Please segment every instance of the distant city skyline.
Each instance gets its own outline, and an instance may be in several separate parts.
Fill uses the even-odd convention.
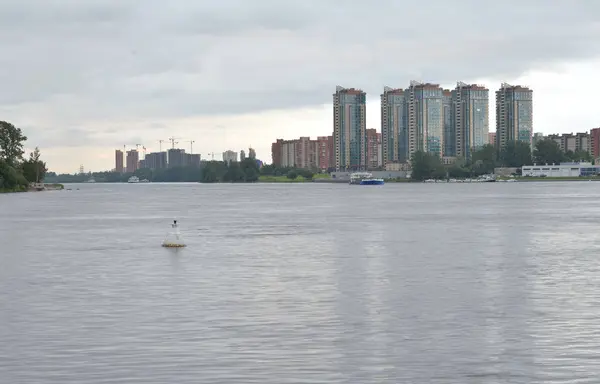
[[[308,120],[314,122],[308,126],[304,132],[310,132],[311,136],[320,136],[333,126],[333,119],[331,119],[331,112],[334,103],[323,105],[317,114],[315,110],[314,116],[309,113]],[[381,98],[374,94],[367,94],[365,91],[365,107],[366,121],[377,121],[381,122]],[[157,152],[160,148],[164,151],[172,145],[164,135],[162,139],[150,140],[132,140],[131,142],[138,142],[140,148],[143,147],[149,152]],[[97,171],[112,170],[115,166],[115,151],[114,147],[108,150],[113,154],[107,156],[107,153],[103,153],[99,156],[107,166],[103,168],[97,168],[89,165],[81,160],[78,164],[84,164],[86,169]],[[266,140],[270,143],[266,145],[257,138],[252,138],[247,141],[258,142],[261,143],[254,148],[257,154],[256,157],[261,159],[269,163],[271,156],[270,142],[274,141],[272,136]],[[176,141],[176,147],[181,148],[185,146],[181,144],[189,144],[191,136],[185,137],[171,131],[171,135],[178,137],[180,141]],[[495,133],[492,129],[496,126],[495,122],[495,108],[490,107],[489,114],[489,134]],[[213,153],[217,154],[216,158],[218,161],[223,150],[217,150],[213,152],[201,153],[202,159],[211,159]],[[227,128],[221,125],[223,135],[213,136],[215,139],[214,143],[223,143],[223,137],[227,135]],[[57,167],[50,170],[62,173],[74,173],[79,167],[79,165],[74,165],[61,172]],[[211,143],[204,139],[200,144],[194,146],[194,152],[200,151]],[[285,111],[279,111],[280,117],[290,119],[296,115],[295,111],[285,115]],[[320,114],[323,118],[326,114],[330,119],[330,124],[327,128],[322,120],[317,119]],[[540,96],[543,100],[547,95],[536,92],[536,97],[533,101],[533,105],[536,105],[536,99]],[[546,120],[543,115],[536,113],[536,119],[542,121]],[[126,150],[131,150],[137,146],[130,144],[125,146]],[[485,83],[477,82],[495,92],[491,86],[488,87]],[[583,127],[578,131],[588,131],[592,128]],[[449,85],[440,85],[442,89],[452,87]],[[564,129],[554,133],[560,134],[564,133]],[[489,104],[495,103],[493,98],[489,100]],[[289,120],[292,125],[296,126],[295,121]],[[540,133],[549,133],[540,128]],[[497,83],[497,87],[502,87],[502,83]],[[382,148],[382,157],[385,150],[386,148]],[[381,133],[380,126],[378,126],[377,130]],[[373,126],[366,122],[365,126]],[[231,146],[229,150],[233,150],[236,148]],[[239,153],[241,154],[245,151],[241,149]],[[295,137],[302,136],[302,131],[301,133]],[[293,135],[286,135],[287,138]],[[537,127],[533,130],[537,132]],[[377,102],[372,101],[376,98]],[[197,140],[193,140],[195,144]],[[149,144],[141,144],[143,143],[151,143]],[[277,135],[277,136],[282,137],[282,135]],[[126,160],[126,155],[123,159]],[[264,149],[266,146],[268,150]],[[301,117],[306,118],[306,116]]]
[[[331,136],[320,145],[320,136],[313,140],[308,136],[288,141],[277,139],[278,149],[271,145],[271,156],[260,160],[266,163],[273,163],[282,166],[344,170],[385,168],[386,163],[406,163],[415,151],[421,150],[450,158],[444,162],[460,157],[470,158],[470,150],[476,150],[486,144],[501,146],[512,140],[520,140],[535,145],[533,118],[533,90],[526,86],[501,83],[499,89],[495,91],[496,127],[499,133],[490,130],[489,88],[481,84],[469,84],[459,81],[453,90],[445,89],[438,84],[428,82],[424,83],[412,80],[406,89],[384,86],[380,99],[380,131],[374,128],[366,129],[366,92],[358,88],[337,86],[333,98],[333,123]],[[158,160],[156,151],[149,153],[150,159],[146,160],[146,146],[137,143],[134,149],[115,150],[113,171],[133,172],[139,168],[159,168],[172,166],[168,160],[170,152],[181,152],[182,159],[175,166],[200,164],[201,160],[240,161],[245,158],[245,150],[240,150],[239,160],[236,151],[227,150],[215,159],[215,152],[207,153],[203,159],[200,154],[188,154],[181,148],[179,139],[190,144],[191,152],[196,141],[172,137],[167,140],[158,140],[160,150],[165,142],[170,142],[172,148],[165,150],[166,160]],[[594,145],[598,146],[596,136],[590,136],[590,130],[581,130],[586,132],[576,134],[578,150],[592,151]],[[255,148],[249,147],[249,157],[258,158]],[[566,148],[564,141],[568,134],[562,133],[560,147]],[[140,146],[144,154],[140,160]],[[578,138],[585,133],[585,139]],[[536,132],[536,136],[544,133]]]
[[[0,2],[0,12],[9,22],[3,23],[3,67],[0,94],[0,118],[22,128],[28,135],[27,151],[38,146],[51,171],[74,172],[81,163],[90,170],[105,170],[114,167],[114,150],[140,143],[150,152],[159,150],[157,141],[174,136],[196,141],[193,152],[204,155],[254,146],[259,158],[269,158],[271,142],[277,137],[328,136],[332,127],[331,94],[336,84],[365,90],[366,127],[380,127],[378,98],[383,85],[405,88],[410,80],[433,81],[451,90],[458,79],[470,84],[482,84],[495,91],[502,82],[526,85],[534,90],[535,129],[547,134],[598,127],[596,90],[600,88],[599,65],[600,34],[594,15],[600,14],[600,3],[545,1],[534,6],[514,0],[505,0],[500,6],[473,8],[472,2],[429,1],[426,6],[413,3],[381,2],[375,7],[364,2],[344,2],[344,18],[337,3],[309,0],[304,2],[240,1],[202,2],[180,1],[178,5],[107,0],[100,2],[64,2],[31,0]],[[454,18],[467,18],[473,22],[448,25]],[[494,130],[495,108],[490,108],[490,130]],[[362,26],[360,34],[346,34],[358,25]],[[39,52],[53,52],[40,61]],[[189,152],[189,144],[180,144]]]
[[[113,169],[104,171],[113,171],[119,173],[133,173],[139,169],[161,169],[190,166],[199,167],[202,161],[221,161],[229,163],[243,160],[245,156],[244,150],[241,150],[241,156],[238,160],[238,153],[234,151],[228,150],[222,153],[220,158],[215,158],[216,153],[209,153],[210,158],[202,158],[200,154],[190,153],[186,153],[185,149],[176,147],[174,143],[171,148],[166,149],[148,153],[145,150],[141,157],[138,149],[133,149],[126,151],[125,159],[123,150],[115,149],[115,161]],[[256,158],[256,152],[251,146],[248,151],[250,158]],[[80,165],[80,173],[82,165]]]

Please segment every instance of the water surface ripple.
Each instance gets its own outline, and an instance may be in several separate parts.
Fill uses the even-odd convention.
[[[81,384],[120,383],[264,383],[480,383],[598,383],[600,372],[600,235],[600,183],[568,183],[460,184],[389,184],[382,187],[312,184],[283,185],[117,184],[80,185],[71,191],[0,195],[0,383]],[[189,248],[173,251],[159,247],[173,217],[179,218]]]

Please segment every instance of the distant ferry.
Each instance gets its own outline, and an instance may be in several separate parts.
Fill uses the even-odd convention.
[[[378,178],[373,178],[373,174],[366,172],[357,172],[350,175],[350,184],[363,185],[383,185],[385,180]]]
[[[139,183],[139,178],[135,176],[131,176],[128,180],[128,183]]]

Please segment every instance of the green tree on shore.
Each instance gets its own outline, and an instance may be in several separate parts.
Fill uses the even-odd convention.
[[[0,160],[2,160],[10,166],[14,167],[18,165],[21,160],[24,153],[23,145],[27,138],[22,132],[21,129],[16,127],[12,124],[5,121],[0,121]]]
[[[515,167],[519,168],[525,165],[533,165],[532,156],[530,144],[526,142],[520,141],[509,141],[500,151],[499,157],[499,161],[502,166],[507,167]]]
[[[440,158],[434,154],[429,153],[422,151],[418,151],[413,154],[411,161],[411,166],[412,170],[411,175],[412,180],[421,181],[431,178],[436,179],[442,179],[446,177],[446,170],[443,165]]]
[[[498,165],[498,162],[496,150],[494,146],[490,144],[486,144],[477,150],[473,151],[471,158],[472,160],[472,164],[476,166],[475,172],[477,175],[486,174],[490,174],[494,172],[494,168]]]
[[[448,175],[449,178],[462,179],[470,177],[472,172],[471,168],[467,162],[462,158],[458,158],[455,162],[447,167]]]
[[[246,175],[240,166],[238,162],[229,163],[226,171],[223,177],[223,181],[237,183],[241,182],[245,182],[246,178]]]
[[[290,170],[286,175],[287,178],[291,180],[295,180],[298,176],[298,172],[295,170]]]
[[[594,160],[592,156],[589,152],[580,150],[578,151],[569,151],[565,152],[565,157],[566,155],[567,160],[572,161],[581,162],[579,161],[588,162],[593,162]]]
[[[0,191],[14,191],[25,190],[28,184],[27,180],[25,178],[21,172],[17,169],[4,160],[0,158]]]
[[[307,180],[312,180],[314,176],[314,172],[312,170],[308,169],[301,169],[299,173],[300,175],[301,176]]]
[[[40,182],[44,180],[46,172],[47,172],[46,163],[41,160],[40,150],[37,146],[34,151],[30,155],[29,159],[22,163],[22,169],[24,177],[30,182]]]
[[[0,121],[0,191],[19,191],[26,190],[29,183],[39,181],[43,181],[46,171],[46,165],[41,159],[40,151],[37,147],[30,155],[28,160],[23,161],[24,147],[24,142],[28,139],[21,130],[12,124],[5,121]]]
[[[558,164],[567,160],[567,156],[562,151],[560,147],[556,141],[552,139],[547,138],[537,142],[535,146],[534,153],[534,162],[538,164]]]

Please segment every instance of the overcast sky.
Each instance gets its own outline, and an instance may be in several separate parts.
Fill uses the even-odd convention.
[[[600,2],[592,0],[506,0],[499,2],[431,0],[422,3],[402,0],[378,0],[373,2],[353,0],[171,0],[1,0],[0,11],[0,118],[21,127],[29,138],[28,147],[39,146],[51,170],[74,173],[82,163],[88,171],[114,168],[114,149],[143,144],[150,150],[158,150],[158,140],[179,137],[180,147],[190,150],[189,140],[195,140],[193,152],[220,160],[223,150],[255,147],[258,157],[270,162],[270,144],[275,139],[332,134],[331,96],[337,85],[363,88],[368,94],[367,126],[380,128],[379,96],[384,85],[405,88],[411,79],[433,82],[452,88],[457,80],[487,84],[493,101],[493,91],[504,81],[530,86],[534,91],[534,131],[549,133],[584,131],[600,125],[598,109],[600,28]],[[496,129],[493,114],[489,126]]]

